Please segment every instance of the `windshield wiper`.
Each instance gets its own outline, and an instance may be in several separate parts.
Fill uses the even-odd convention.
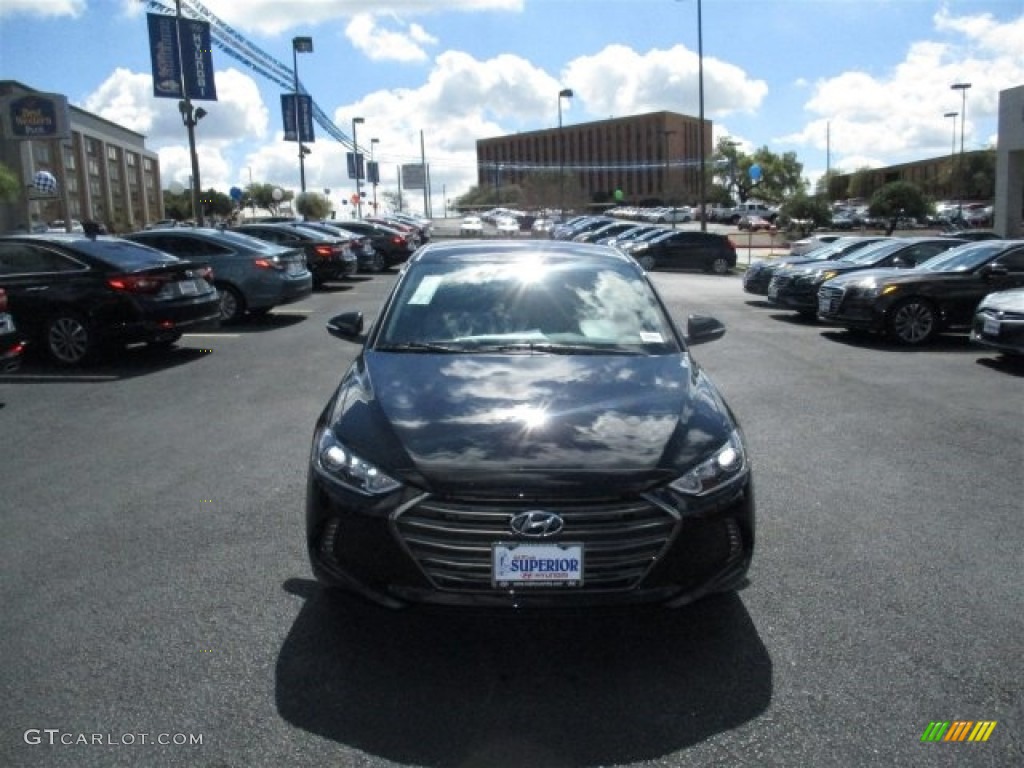
[[[508,342],[506,343],[490,343],[472,347],[474,352],[516,352],[531,353],[601,355],[618,354],[639,355],[644,353],[632,347],[626,347],[615,345],[604,345],[600,346],[571,344],[552,342]]]
[[[434,342],[403,342],[401,343],[381,344],[376,347],[376,351],[399,352],[430,353],[460,353],[466,351],[464,346],[457,346]]]

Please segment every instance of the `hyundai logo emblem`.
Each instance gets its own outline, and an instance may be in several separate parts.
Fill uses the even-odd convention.
[[[521,536],[540,537],[552,536],[561,532],[564,527],[564,519],[557,514],[545,511],[534,510],[515,514],[510,521],[510,526],[513,532]]]

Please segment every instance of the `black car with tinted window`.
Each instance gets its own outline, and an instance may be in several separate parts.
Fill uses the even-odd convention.
[[[968,331],[971,327],[978,304],[990,293],[1024,286],[1024,240],[987,240],[966,243],[936,256],[912,270],[874,270],[838,277],[823,284],[818,293],[818,315],[824,320],[850,328],[888,334],[893,340],[906,345],[921,345],[943,331]]]
[[[158,345],[172,345],[187,330],[216,324],[219,318],[219,301],[209,264],[185,260],[121,238],[80,234],[49,233],[45,234],[0,237],[0,286],[6,294],[8,311],[17,329],[62,365],[77,365],[86,361],[104,346],[142,342]]]
[[[424,246],[405,267],[364,339],[362,313],[339,314],[327,324],[332,335],[362,342],[361,350],[315,423],[307,489],[306,542],[314,574],[325,584],[355,591],[390,607],[426,603],[464,606],[553,607],[647,603],[678,605],[743,583],[754,548],[755,515],[751,465],[737,419],[687,346],[720,337],[725,328],[713,318],[690,316],[686,336],[677,328],[644,270],[633,259],[605,246],[534,240],[519,242],[461,241]]]
[[[274,244],[291,249],[301,249],[305,255],[307,267],[311,273],[314,287],[319,287],[326,281],[340,280],[358,273],[358,263],[357,258],[348,241],[335,235],[303,228],[286,223],[247,223],[233,227],[234,231],[249,235]]]
[[[662,234],[641,241],[627,242],[622,249],[636,260],[648,271],[661,268],[694,269],[725,275],[734,268],[737,260],[735,244],[728,236],[716,233],[685,230],[667,230]]]
[[[803,315],[814,317],[818,310],[818,290],[825,282],[841,275],[870,269],[889,268],[911,268],[963,242],[952,238],[938,237],[910,237],[885,239],[845,255],[838,260],[806,265],[777,273],[772,277],[767,296],[770,301],[785,308],[794,310]]]

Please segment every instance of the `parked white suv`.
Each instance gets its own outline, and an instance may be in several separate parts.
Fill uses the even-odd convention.
[[[775,224],[778,214],[778,210],[763,203],[748,201],[740,204],[733,208],[729,220],[730,223],[735,224],[739,222],[742,217],[749,216],[758,216]]]

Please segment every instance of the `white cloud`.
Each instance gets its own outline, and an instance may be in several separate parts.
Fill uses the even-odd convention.
[[[370,60],[379,61],[385,60],[415,62],[427,60],[427,54],[422,45],[431,45],[437,43],[436,39],[431,36],[418,24],[406,25],[396,18],[389,19],[391,24],[397,25],[400,29],[387,29],[382,24],[382,19],[373,14],[361,13],[354,15],[345,30],[346,36],[355,48],[365,54]]]
[[[697,54],[683,46],[640,53],[622,45],[611,45],[596,54],[577,58],[566,65],[563,80],[582,100],[588,113],[600,119],[663,110],[695,115],[699,113],[699,60]],[[766,81],[751,78],[740,68],[717,59],[704,56],[705,116],[710,119],[740,112],[755,112],[768,92]]]
[[[0,4],[0,18],[18,16],[59,17],[64,16],[79,17],[85,12],[87,4],[86,0],[3,0]]]

